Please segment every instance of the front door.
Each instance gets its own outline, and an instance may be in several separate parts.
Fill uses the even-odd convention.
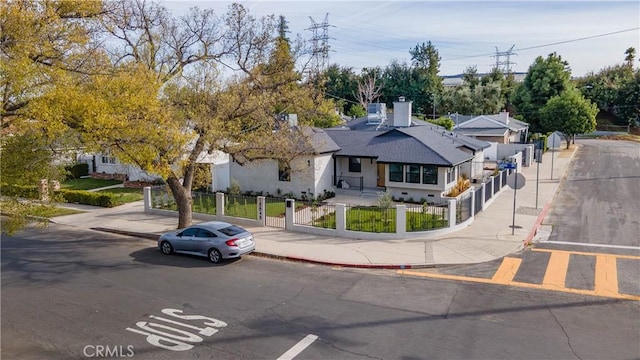
[[[380,187],[385,187],[385,178],[386,180],[385,171],[385,165],[380,163],[377,163],[377,186]]]

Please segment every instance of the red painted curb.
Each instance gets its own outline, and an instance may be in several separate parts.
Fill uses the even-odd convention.
[[[537,219],[536,220],[532,229],[528,236],[524,241],[524,244],[530,244],[533,238],[537,233],[539,227],[546,216],[547,213],[550,208],[551,203],[549,202],[547,203],[546,203]]]
[[[332,262],[322,261],[298,257],[274,255],[260,252],[252,252],[250,255],[268,258],[315,264],[319,265],[340,267],[349,268],[372,269],[395,269],[393,270],[406,269],[433,268],[436,266],[427,264],[421,265],[415,265],[408,264],[404,265],[390,264],[353,264]]]

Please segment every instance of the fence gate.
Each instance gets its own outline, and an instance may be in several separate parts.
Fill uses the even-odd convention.
[[[286,203],[285,199],[279,198],[271,198],[267,197],[265,200],[265,224],[270,227],[285,228],[285,215]]]

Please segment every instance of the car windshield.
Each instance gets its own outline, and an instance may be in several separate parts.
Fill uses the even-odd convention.
[[[245,232],[246,230],[234,225],[232,225],[225,228],[219,229],[218,231],[228,236],[232,236]]]

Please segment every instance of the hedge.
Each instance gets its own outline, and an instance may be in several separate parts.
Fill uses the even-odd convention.
[[[124,204],[124,203],[117,198],[118,196],[114,194],[95,192],[91,192],[84,190],[61,190],[56,192],[62,196],[66,202],[105,207],[113,207]]]
[[[39,192],[37,186],[29,185],[3,184],[2,183],[0,193],[6,196],[26,198],[35,199],[39,198]]]
[[[76,164],[65,166],[65,170],[69,173],[66,177],[68,179],[78,179],[82,177],[83,176],[88,176],[89,174],[89,167],[87,163],[76,163]]]
[[[120,200],[119,194],[96,192],[92,192],[84,190],[67,190],[63,189],[55,192],[56,195],[61,197],[66,202],[105,207],[113,207],[124,204],[124,202]],[[37,186],[18,185],[2,184],[0,193],[5,196],[26,198],[29,199],[39,199],[39,192]]]

